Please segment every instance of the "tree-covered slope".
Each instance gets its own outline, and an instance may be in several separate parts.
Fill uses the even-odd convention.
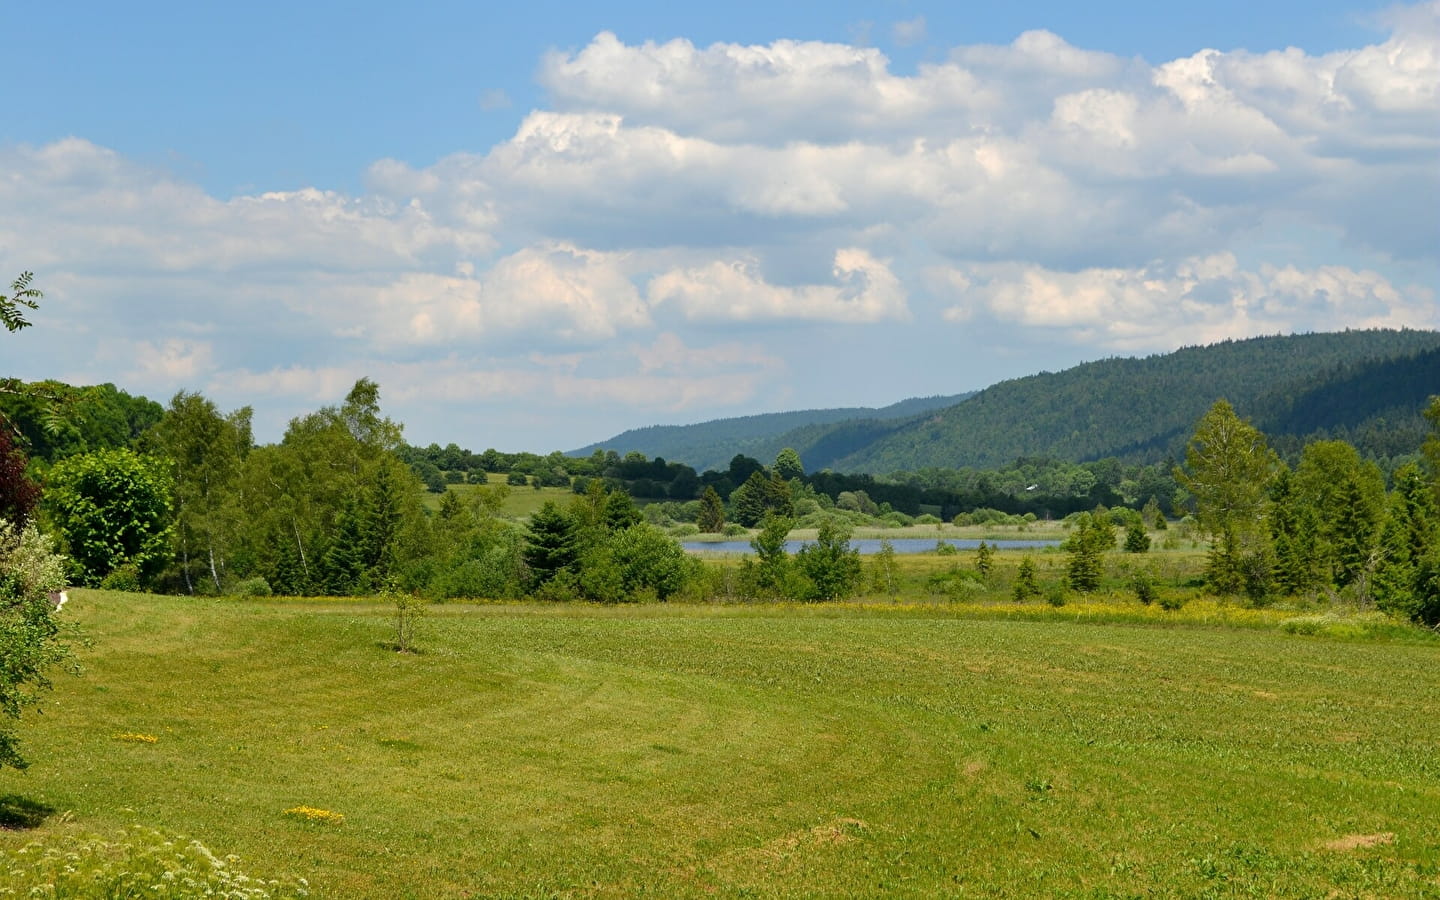
[[[832,462],[835,470],[881,472],[928,467],[998,466],[1022,456],[1049,455],[1077,461],[1107,457],[1159,458],[1180,448],[1197,418],[1220,396],[1270,434],[1297,435],[1364,432],[1383,417],[1416,418],[1424,397],[1440,390],[1434,374],[1440,348],[1440,332],[1369,330],[1257,338],[1189,348],[1144,358],[1114,358],[998,383],[961,404],[922,417]]]
[[[588,456],[596,450],[613,450],[622,454],[635,451],[674,462],[682,462],[699,470],[724,469],[733,456],[740,453],[768,462],[785,446],[794,446],[801,451],[807,470],[824,467],[813,463],[804,450],[828,433],[831,426],[847,423],[841,431],[860,429],[867,435],[847,449],[846,453],[873,442],[881,434],[893,429],[896,421],[952,406],[971,395],[961,394],[907,399],[883,408],[864,407],[805,410],[722,419],[681,426],[654,426],[626,431],[614,437],[570,452],[570,456]],[[874,432],[865,423],[875,423]]]

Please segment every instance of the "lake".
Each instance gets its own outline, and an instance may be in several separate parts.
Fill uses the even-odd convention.
[[[730,541],[681,541],[682,548],[688,552],[753,553],[748,540]],[[914,554],[934,551],[937,543],[935,539],[903,538],[889,540],[897,554]],[[985,543],[998,550],[1019,549],[1038,549],[1058,547],[1061,541],[1052,540],[986,540]],[[873,555],[879,551],[882,539],[851,539],[850,545],[864,555]],[[939,541],[963,550],[973,550],[979,547],[981,540],[944,538]],[[786,551],[793,554],[810,541],[786,540]]]

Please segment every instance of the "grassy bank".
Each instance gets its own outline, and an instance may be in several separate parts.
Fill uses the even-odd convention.
[[[1440,723],[1432,713],[1440,682],[1440,648],[1433,642],[1338,640],[1281,629],[1289,613],[1190,603],[1170,619],[1139,605],[859,604],[823,607],[436,606],[422,625],[419,655],[393,653],[388,608],[358,601],[214,601],[79,591],[65,610],[92,638],[83,679],[62,679],[43,716],[26,721],[29,773],[0,773],[0,793],[54,811],[35,829],[0,832],[0,847],[140,824],[182,833],[243,857],[254,873],[304,875],[322,896],[737,896],[893,894],[903,896],[1431,896],[1440,891]],[[344,814],[339,825],[283,814],[299,805]]]

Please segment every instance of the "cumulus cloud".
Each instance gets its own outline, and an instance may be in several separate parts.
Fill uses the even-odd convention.
[[[670,271],[652,278],[647,291],[651,303],[657,306],[673,302],[691,320],[746,321],[790,319],[855,323],[872,323],[887,319],[909,319],[905,289],[886,264],[858,247],[836,251],[833,270],[837,285],[780,286],[769,283],[759,274],[754,259],[716,260],[704,266]]]
[[[1434,292],[1422,286],[1397,288],[1377,272],[1327,265],[1312,269],[1267,265],[1251,270],[1242,269],[1233,254],[1225,253],[1133,269],[1095,268],[1067,272],[1014,264],[977,266],[966,272],[946,270],[933,276],[948,281],[957,300],[942,313],[950,321],[965,321],[980,311],[1017,326],[1058,330],[1076,340],[1124,350],[1171,349],[1179,345],[1283,332],[1361,327],[1440,328]]]
[[[160,393],[197,382],[300,400],[335,399],[361,373],[391,378],[412,403],[460,403],[532,394],[553,401],[687,410],[745,400],[794,348],[796,322],[896,337],[939,320],[995,319],[1111,349],[1150,349],[1251,333],[1400,324],[1436,327],[1434,288],[1440,278],[1440,0],[1386,12],[1387,35],[1369,45],[1316,55],[1297,48],[1261,53],[1207,49],[1156,63],[1081,48],[1046,30],[1027,31],[1006,44],[959,46],[903,73],[877,48],[814,40],[699,46],[683,39],[628,44],[606,31],[576,50],[545,55],[537,76],[549,98],[495,146],[464,148],[427,166],[378,159],[354,195],[318,187],[216,197],[184,179],[76,137],[41,146],[0,146],[0,249],[42,275],[45,320],[10,359],[24,372],[82,343],[99,378],[123,371]],[[745,344],[711,342],[704,329],[743,323]],[[896,25],[895,41],[936,40],[919,19]],[[504,95],[486,91],[480,106],[498,109]],[[371,360],[362,368],[333,365],[346,357]]]
[[[363,333],[378,344],[426,345],[452,344],[459,340],[491,340],[525,333],[542,342],[592,343],[607,340],[624,331],[649,326],[649,311],[624,270],[622,257],[560,244],[525,248],[500,259],[478,276],[470,266],[453,275],[424,272],[411,273],[377,289],[369,302],[374,311]]]
[[[397,204],[376,198],[352,198],[336,192],[313,189],[245,195],[222,201],[173,176],[129,161],[114,151],[75,137],[39,147],[19,146],[0,150],[0,205],[8,211],[0,221],[0,244],[34,268],[116,272],[235,273],[267,268],[374,269],[414,266],[447,254],[485,254],[495,245],[483,222],[470,222],[468,227],[440,224],[420,202]]]
[[[1434,216],[1409,221],[1410,241],[1388,226],[1387,209],[1419,187],[1425,197],[1440,197],[1440,99],[1440,50],[1434,2],[1392,17],[1393,35],[1374,46],[1316,56],[1294,49],[1263,54],[1208,50],[1157,65],[1078,48],[1049,31],[1027,31],[1009,45],[957,47],[946,61],[900,76],[876,49],[814,42],[697,47],[684,40],[627,45],[605,32],[576,53],[549,55],[540,72],[557,108],[529,121],[519,136],[485,160],[500,181],[558,169],[564,190],[578,192],[588,221],[601,221],[665,185],[658,206],[684,228],[695,204],[716,214],[714,243],[736,243],[720,221],[726,213],[742,228],[757,227],[743,216],[817,219],[858,228],[904,218],[956,256],[1021,255],[1046,263],[1072,265],[1083,255],[1132,264],[1154,256],[1161,242],[1183,254],[1213,252],[1264,215],[1283,215],[1339,229],[1355,244],[1406,257],[1440,245],[1440,224]],[[1083,239],[1060,236],[1056,220],[1082,223]]]
[[[127,374],[127,378],[146,384],[168,384],[192,382],[211,371],[213,367],[213,349],[210,342],[170,338],[158,342],[145,340],[133,342],[130,347],[130,354],[137,368]]]

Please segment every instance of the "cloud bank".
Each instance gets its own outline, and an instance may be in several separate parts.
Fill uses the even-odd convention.
[[[115,381],[157,395],[196,386],[229,400],[295,411],[361,373],[377,377],[426,435],[491,411],[517,438],[455,434],[452,439],[550,450],[665,417],[700,418],[775,408],[797,397],[807,405],[849,405],[854,399],[823,387],[852,370],[834,347],[870,347],[880,365],[876,400],[984,386],[993,339],[1070,344],[1079,356],[1151,350],[1256,333],[1375,326],[1440,327],[1435,295],[1440,265],[1440,1],[1393,9],[1377,43],[1315,56],[1296,48],[1264,53],[1207,49],[1156,64],[1075,47],[1048,31],[1026,32],[1007,45],[962,45],[905,73],[874,47],[802,41],[699,47],[685,40],[627,44],[611,33],[539,61],[548,103],[521,116],[512,137],[492,147],[462,149],[423,168],[379,159],[356,197],[317,187],[223,198],[82,138],[0,148],[0,244],[11,264],[37,271],[48,296],[36,329],[13,342],[21,375],[55,376],[49,361],[69,347],[67,376]],[[895,26],[898,42],[935,42],[922,17]],[[476,86],[486,109],[504,105]]]

